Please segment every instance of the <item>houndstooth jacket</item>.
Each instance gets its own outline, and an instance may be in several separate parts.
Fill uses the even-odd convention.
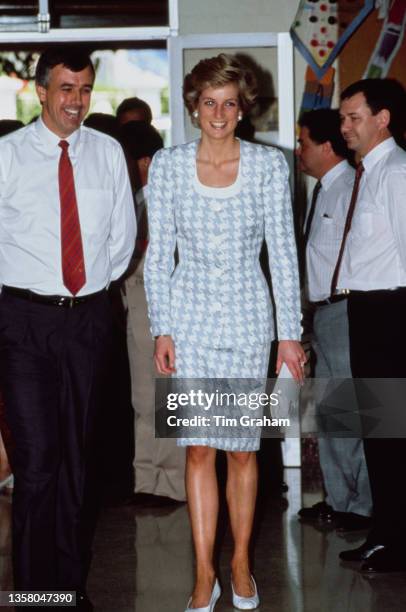
[[[148,211],[150,239],[146,257],[144,274],[152,336],[171,334],[175,341],[219,348],[247,348],[267,344],[275,337],[273,310],[269,289],[259,264],[259,256],[264,237],[267,243],[275,307],[278,339],[299,339],[301,331],[299,283],[287,164],[282,153],[275,148],[241,141],[240,166],[236,182],[231,187],[213,188],[202,185],[197,177],[196,160],[198,140],[186,144],[161,150],[155,155],[150,169]],[[174,267],[176,246],[179,264]]]

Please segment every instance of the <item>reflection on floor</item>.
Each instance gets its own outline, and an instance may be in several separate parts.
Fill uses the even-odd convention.
[[[300,525],[296,513],[302,503],[299,469],[285,470],[285,478],[290,488],[284,499],[271,499],[259,505],[254,551],[255,573],[261,597],[260,612],[398,612],[406,609],[406,574],[378,576],[370,580],[359,574],[356,567],[340,567],[337,555],[340,550],[357,546],[363,538],[344,538],[333,531],[319,531],[310,525]],[[93,565],[89,581],[89,593],[98,612],[183,612],[192,586],[193,574],[193,558],[186,505],[172,509],[137,510],[130,506],[103,509],[98,528]],[[5,590],[11,588],[10,538],[10,499],[0,495],[0,589]],[[223,530],[219,563],[219,571],[224,593],[216,607],[216,612],[232,612],[229,572],[231,545],[229,530]],[[318,500],[306,494],[306,505]]]

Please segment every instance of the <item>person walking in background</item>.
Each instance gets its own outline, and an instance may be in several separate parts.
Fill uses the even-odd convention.
[[[295,378],[301,381],[305,356],[300,343],[300,296],[287,164],[281,152],[274,148],[240,141],[234,135],[238,122],[255,101],[256,87],[254,76],[233,56],[222,54],[198,63],[184,81],[184,100],[193,122],[202,131],[200,140],[157,152],[151,166],[149,178],[148,211],[150,238],[145,265],[145,282],[152,333],[155,338],[155,361],[159,373],[194,379],[266,379],[270,345],[275,335],[272,306],[268,287],[259,265],[259,253],[265,236],[269,253],[279,341],[277,369],[285,362]],[[198,437],[188,438],[187,428],[182,431],[178,444],[186,447],[186,488],[197,562],[195,588],[186,610],[212,611],[221,592],[212,561],[219,503],[215,467],[216,449],[227,451],[228,476],[226,492],[234,544],[231,566],[233,605],[243,609],[255,609],[259,604],[257,589],[251,574],[248,552],[255,507],[257,484],[256,452],[260,442],[260,429],[235,436],[220,436],[214,425]],[[180,261],[175,269],[174,253],[177,246]]]
[[[354,180],[354,171],[347,161],[348,149],[340,131],[339,110],[321,109],[305,113],[299,120],[300,131],[296,153],[301,171],[317,180],[305,225],[306,288],[308,297],[315,309],[313,321],[313,348],[316,356],[315,375],[317,379],[351,379],[346,294],[331,295],[331,282],[338,254]],[[301,519],[333,522],[340,531],[354,531],[369,528],[372,504],[365,458],[361,439],[346,437],[332,437],[332,433],[323,428],[329,416],[328,407],[323,404],[323,409],[318,405],[318,415],[321,427],[318,441],[320,464],[327,499],[310,508],[303,508],[298,512]],[[354,410],[353,404],[347,410]],[[320,386],[321,380],[315,385]]]
[[[0,381],[13,442],[12,462],[15,479],[13,503],[13,550],[14,586],[16,590],[74,590],[78,592],[77,609],[89,610],[93,607],[84,592],[91,555],[91,542],[94,525],[91,511],[90,472],[92,460],[92,441],[97,410],[102,400],[108,372],[111,331],[111,315],[105,287],[125,272],[134,248],[136,225],[131,190],[124,156],[120,145],[108,136],[80,125],[89,108],[95,73],[90,57],[79,47],[52,46],[42,54],[36,68],[36,89],[42,108],[41,117],[35,122],[0,140],[0,187],[2,204],[0,212],[0,281],[3,286],[0,299]]]
[[[185,449],[178,447],[174,439],[155,438],[155,386],[154,343],[151,337],[144,286],[144,270],[145,254],[148,242],[148,230],[147,211],[149,170],[154,154],[163,147],[163,141],[158,131],[146,121],[130,121],[121,128],[121,141],[126,155],[133,187],[138,229],[136,248],[130,269],[132,273],[125,279],[125,302],[128,311],[127,328],[127,344],[130,363],[132,402],[134,410],[134,430],[135,446],[134,465],[135,487],[135,503],[162,504],[175,500],[184,502],[186,498],[184,481]]]

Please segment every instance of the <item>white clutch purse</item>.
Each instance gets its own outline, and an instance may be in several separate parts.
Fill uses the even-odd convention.
[[[271,406],[271,414],[273,418],[284,419],[289,419],[293,421],[298,419],[299,409],[300,385],[293,377],[285,363],[284,362],[274,385],[273,393],[278,395],[278,404],[274,406]]]

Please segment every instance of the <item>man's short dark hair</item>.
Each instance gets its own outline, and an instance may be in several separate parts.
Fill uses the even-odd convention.
[[[119,141],[119,127],[115,116],[107,113],[96,112],[88,115],[82,124],[89,128],[95,129],[112,137]]]
[[[383,109],[387,109],[390,114],[390,122],[388,128],[391,133],[394,137],[401,137],[406,129],[406,90],[400,82],[394,79],[364,79],[356,82],[347,87],[341,94],[341,101],[348,99],[359,93],[363,94],[367,104],[370,108],[373,115],[375,115]]]
[[[316,109],[303,113],[299,120],[299,126],[308,128],[310,139],[318,144],[322,144],[326,142],[330,143],[335,154],[344,158],[349,158],[349,152],[345,141],[341,133],[340,126],[340,117],[338,109]]]
[[[74,72],[79,72],[90,66],[94,77],[95,73],[92,61],[88,52],[82,48],[57,45],[48,48],[41,55],[36,66],[35,79],[36,84],[41,86],[47,88],[49,83],[50,71],[56,66],[60,64]]]
[[[152,112],[150,107],[147,102],[137,97],[130,97],[132,98],[127,98],[122,101],[117,108],[116,113],[117,118],[119,119],[121,115],[129,111],[134,111],[132,110],[141,111],[144,115],[144,120],[150,124],[152,120]]]
[[[152,125],[145,121],[131,121],[120,127],[120,141],[128,156],[135,161],[142,158],[147,157],[152,158],[155,153],[164,146],[163,140],[159,133]]]

